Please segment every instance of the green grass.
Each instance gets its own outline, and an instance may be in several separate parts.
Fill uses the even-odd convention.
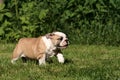
[[[52,61],[49,64],[47,61],[47,65],[43,66],[42,64],[41,66],[37,65],[34,61],[29,61],[25,64],[26,63],[22,63],[22,60],[18,60],[16,64],[14,65],[10,63],[12,52],[15,45],[13,44],[0,44],[0,80],[120,80],[120,47],[105,46],[101,45],[100,46],[94,45],[70,45],[67,49],[63,50],[63,53],[66,60],[65,64],[59,64],[56,59],[55,57],[51,58]]]

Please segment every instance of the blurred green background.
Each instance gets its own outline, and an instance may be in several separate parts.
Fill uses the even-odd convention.
[[[39,37],[37,36],[43,35],[49,32],[56,31],[60,31],[65,32],[68,36],[71,44],[99,44],[110,45],[119,46],[120,42],[120,0],[0,0],[0,39],[1,43],[16,42],[22,37]]]

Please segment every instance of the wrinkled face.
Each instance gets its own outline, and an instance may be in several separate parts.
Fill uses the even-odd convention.
[[[66,48],[68,45],[69,44],[67,36],[63,33],[61,32],[55,32],[51,33],[52,35],[50,37],[53,44],[58,48]]]

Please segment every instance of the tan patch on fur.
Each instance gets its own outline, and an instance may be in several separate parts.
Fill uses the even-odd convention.
[[[45,53],[45,48],[46,50],[45,46],[46,47],[42,39],[40,38],[21,38],[18,43],[14,50],[12,58],[16,58],[21,56],[23,53],[26,57],[30,58],[35,59],[41,58],[44,53]]]

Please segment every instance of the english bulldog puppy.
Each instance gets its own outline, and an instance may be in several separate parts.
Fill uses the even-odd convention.
[[[67,36],[62,32],[52,32],[54,33],[49,33],[44,36],[43,36],[36,38],[21,38],[15,48],[13,52],[12,58],[11,62],[13,63],[21,57],[26,57],[31,59],[35,59],[38,60],[39,64],[39,65],[44,64],[46,63],[46,59],[53,56],[56,56],[58,60],[60,63],[64,63],[64,61],[65,61],[62,53],[61,50],[62,49],[66,48],[68,45],[69,44]]]

